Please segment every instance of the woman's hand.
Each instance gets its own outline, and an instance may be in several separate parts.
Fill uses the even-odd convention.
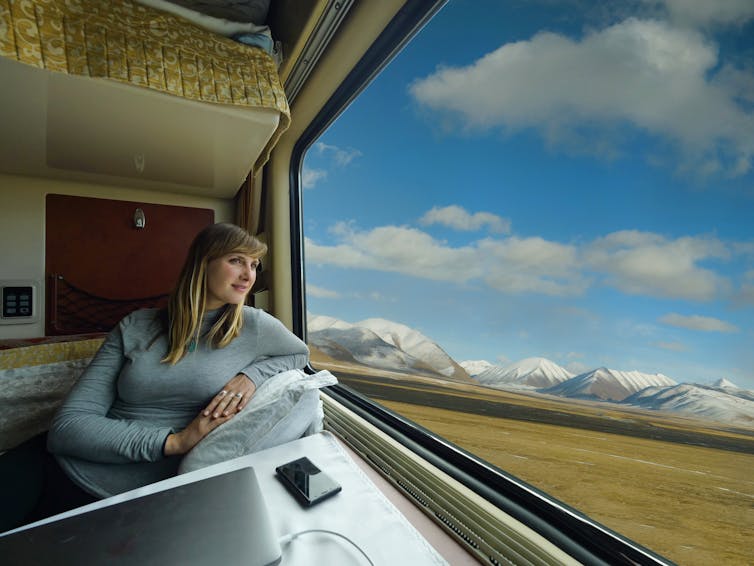
[[[213,418],[200,413],[187,427],[180,432],[168,434],[163,451],[165,456],[179,455],[186,454],[210,432],[219,426],[231,419],[235,413],[217,418]]]
[[[181,432],[168,435],[163,451],[166,456],[181,455],[188,452],[211,431],[232,418],[235,414],[243,409],[255,393],[255,385],[245,374],[239,373],[227,383],[219,393],[215,396],[207,407]]]
[[[239,373],[228,382],[222,389],[212,400],[202,413],[203,416],[211,416],[212,419],[216,419],[230,416],[242,410],[253,396],[255,392],[255,384],[244,373]]]

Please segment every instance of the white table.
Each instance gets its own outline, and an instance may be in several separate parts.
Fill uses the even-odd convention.
[[[172,478],[90,504],[27,526],[23,529],[82,513],[247,466],[254,468],[271,517],[273,527],[280,537],[310,529],[324,529],[337,532],[351,539],[368,555],[375,565],[401,566],[443,565],[447,563],[440,555],[377,488],[329,432],[322,432],[293,442]],[[310,508],[301,507],[275,477],[275,468],[279,465],[305,455],[342,485],[342,492]],[[351,565],[368,564],[363,556],[349,544],[338,537],[320,533],[310,533],[297,538],[283,548],[283,565]]]

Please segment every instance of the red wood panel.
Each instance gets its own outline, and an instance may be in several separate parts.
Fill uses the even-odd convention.
[[[46,199],[46,276],[61,275],[71,284],[93,295],[116,300],[145,298],[168,293],[174,285],[190,244],[194,237],[201,229],[214,222],[214,210],[62,195],[48,195]],[[144,229],[137,229],[134,224],[134,213],[138,207],[144,211],[146,222]]]

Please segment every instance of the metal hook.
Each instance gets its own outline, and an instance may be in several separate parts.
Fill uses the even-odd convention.
[[[146,224],[146,220],[144,212],[141,208],[137,208],[134,214],[134,224],[135,228],[139,229],[143,229]]]

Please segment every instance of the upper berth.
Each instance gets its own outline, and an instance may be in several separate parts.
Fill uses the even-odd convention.
[[[247,45],[200,27],[182,17],[129,0],[0,0],[0,120],[4,124],[0,140],[0,170],[7,173],[64,178],[176,191],[227,198],[233,196],[249,172],[258,170],[265,163],[274,144],[290,123],[289,108],[273,57],[261,47]]]

